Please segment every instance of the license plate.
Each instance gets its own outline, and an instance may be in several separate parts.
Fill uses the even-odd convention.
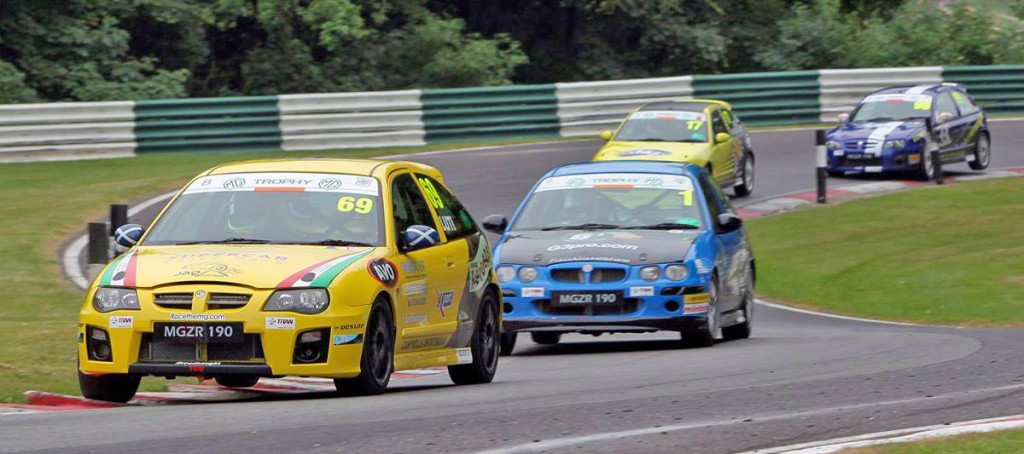
[[[154,323],[154,341],[167,341],[179,343],[241,343],[243,339],[243,324],[239,322],[232,322],[228,323]]]
[[[561,306],[596,305],[614,305],[621,304],[623,300],[623,291],[582,291],[562,292],[552,291],[551,296],[552,305]]]
[[[860,160],[864,159],[864,154],[860,153],[850,153],[846,154],[847,159],[852,160]]]

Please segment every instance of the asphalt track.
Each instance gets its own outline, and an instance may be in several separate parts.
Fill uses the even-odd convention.
[[[157,452],[510,452],[546,450],[552,452],[734,452],[909,427],[1024,413],[1024,330],[982,330],[892,325],[830,318],[759,305],[755,313],[755,331],[752,339],[723,343],[707,349],[678,349],[669,333],[593,337],[569,336],[557,347],[538,346],[521,335],[515,356],[502,358],[494,384],[456,387],[443,374],[394,385],[387,395],[364,398],[338,398],[328,394],[267,401],[28,414],[0,416],[0,451],[121,452],[143,450]],[[491,213],[510,214],[530,185],[552,165],[589,159],[599,142],[585,141],[521,146],[409,157],[442,168],[450,185],[479,218]],[[758,155],[758,185],[754,197],[734,201],[740,206],[813,186],[813,131],[755,132],[753,144]],[[1024,141],[1013,132],[1020,122],[993,122],[993,168],[1024,165]],[[833,186],[865,181],[861,179],[831,179]],[[966,172],[966,165],[957,165],[951,171]],[[151,211],[134,220],[147,222]]]

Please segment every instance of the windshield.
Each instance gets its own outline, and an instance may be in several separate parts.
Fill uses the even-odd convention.
[[[512,227],[511,231],[614,229],[620,228],[639,229],[699,229],[703,226],[701,212],[695,198],[693,181],[689,177],[669,175],[615,173],[551,177],[543,180],[529,199]]]
[[[378,246],[382,244],[379,183],[376,179],[363,176],[313,173],[243,173],[214,175],[200,178],[192,182],[156,222],[146,237],[145,245],[213,243],[268,243]]]
[[[865,98],[854,113],[851,119],[852,122],[885,121],[900,121],[910,119],[922,119],[928,117],[931,111],[932,100],[930,95],[886,94],[888,95],[872,95]]]
[[[614,140],[623,141],[656,141],[679,142],[707,142],[707,119],[704,113],[680,111],[641,111],[630,115],[617,134]]]

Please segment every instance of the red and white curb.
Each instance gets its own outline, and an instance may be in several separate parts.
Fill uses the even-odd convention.
[[[887,444],[915,442],[961,435],[1024,428],[1024,414],[1004,417],[903,429],[834,439],[747,452],[741,454],[831,454],[846,449],[865,447]]]
[[[817,199],[817,191],[802,191],[752,204],[739,209],[738,214],[745,219],[751,219],[790,211],[805,206],[814,206]],[[867,195],[888,193],[935,183],[922,181],[882,181],[846,186],[828,190],[827,197],[829,201],[839,201]],[[994,170],[980,173],[946,177],[944,181],[948,184],[963,182],[1019,177],[1024,176],[1024,168]]]
[[[130,406],[150,406],[226,402],[261,399],[294,395],[321,393],[333,393],[336,389],[332,379],[299,377],[263,378],[255,386],[247,388],[228,388],[213,384],[191,384],[169,383],[167,392],[139,392],[127,405],[93,400],[82,397],[37,391],[25,391],[26,404],[0,404],[0,415],[7,415],[54,411],[92,410]],[[393,382],[434,376],[446,372],[446,367],[409,370],[393,373],[391,378]]]

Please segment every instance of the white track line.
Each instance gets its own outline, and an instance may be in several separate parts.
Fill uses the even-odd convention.
[[[755,302],[761,305],[777,309],[800,313],[810,315],[829,318],[851,321],[880,324],[891,325],[914,327],[942,327],[942,325],[926,325],[911,323],[899,322],[871,319],[840,315],[798,308],[770,302],[760,299],[755,299]]]
[[[761,423],[805,417],[810,417],[863,409],[888,406],[898,406],[928,401],[939,401],[945,398],[955,398],[974,394],[1018,391],[1024,389],[1024,384],[972,390],[929,397],[919,397],[886,401],[819,408],[810,410],[782,413],[773,413],[742,418],[718,419],[674,425],[669,425],[573,437],[556,438],[546,441],[527,443],[477,452],[480,454],[504,454],[545,451],[605,441],[615,441],[627,438],[693,429],[726,426],[752,422]]]

